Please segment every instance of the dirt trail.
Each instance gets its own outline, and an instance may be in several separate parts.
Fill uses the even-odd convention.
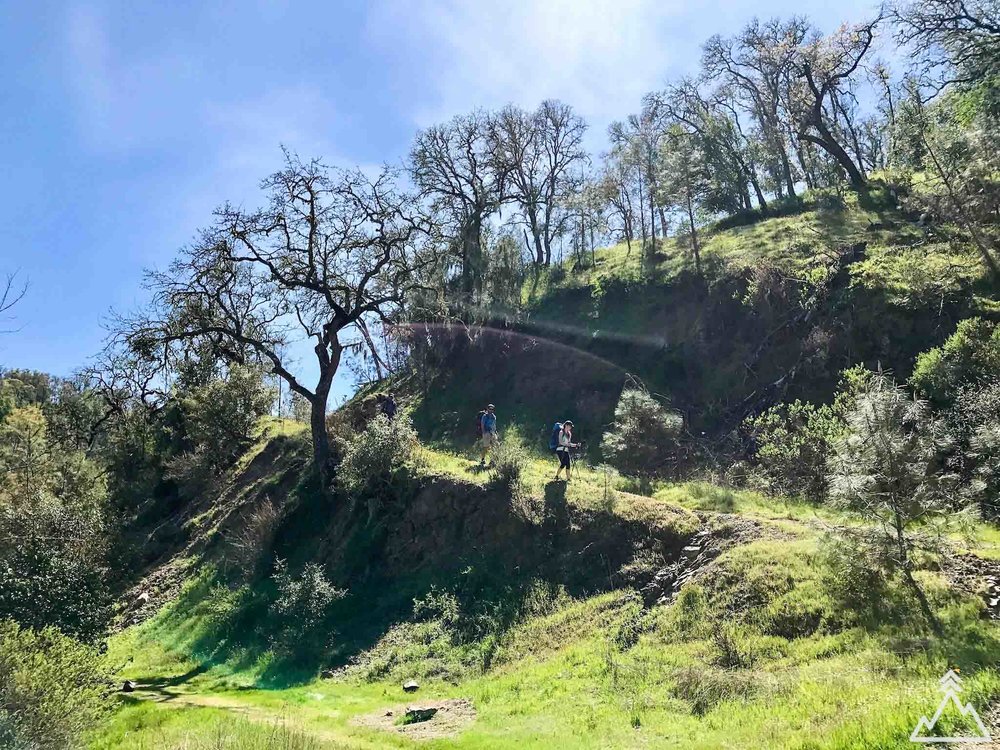
[[[222,710],[267,726],[282,725],[322,742],[334,743],[337,748],[367,749],[385,747],[375,735],[368,739],[356,737],[334,729],[327,729],[297,722],[294,717],[295,705],[286,703],[287,711],[277,711],[248,703],[230,696],[179,691],[140,685],[132,695],[136,698],[173,708],[208,708]],[[413,704],[397,705],[354,718],[350,722],[351,726],[398,734],[415,739],[432,739],[454,736],[474,721],[476,713],[471,701],[464,699],[437,700],[424,700]],[[410,708],[432,709],[430,719],[412,723],[400,723],[399,719],[405,717]]]
[[[292,717],[295,707],[288,703],[288,712],[277,712],[244,702],[227,696],[145,688],[140,685],[132,695],[136,698],[173,708],[210,708],[226,711],[256,722],[272,726],[278,724],[295,730],[322,742],[336,742],[338,748],[373,748],[379,745],[348,737],[332,729],[324,729],[298,723]]]

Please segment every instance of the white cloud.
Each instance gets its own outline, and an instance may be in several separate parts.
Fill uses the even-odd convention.
[[[552,0],[545,2],[522,0],[487,5],[450,0],[386,0],[371,12],[368,35],[379,44],[404,46],[412,54],[430,56],[424,84],[433,95],[412,116],[420,127],[474,106],[491,106],[511,102],[530,108],[546,98],[558,98],[570,103],[593,124],[601,126],[636,109],[642,94],[656,86],[672,63],[672,52],[665,42],[664,27],[684,11],[681,0]]]
[[[421,97],[409,114],[415,126],[423,127],[480,106],[491,107],[511,102],[530,108],[547,98],[558,98],[570,104],[591,124],[590,145],[601,149],[607,124],[640,109],[643,94],[663,87],[668,80],[697,72],[703,42],[714,33],[733,34],[754,16],[808,14],[822,29],[870,15],[873,0],[845,0],[835,7],[823,0],[699,0],[508,0],[502,3],[474,2],[470,0],[379,0],[370,10],[366,34],[377,48],[400,56],[406,69],[399,73]]]

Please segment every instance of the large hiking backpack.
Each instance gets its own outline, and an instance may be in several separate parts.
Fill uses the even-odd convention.
[[[553,427],[549,443],[549,449],[555,451],[559,445],[559,437],[562,430],[563,424],[559,422],[555,422]]]
[[[486,414],[486,410],[480,410],[477,416],[476,421],[476,433],[478,438],[483,438],[483,419]]]

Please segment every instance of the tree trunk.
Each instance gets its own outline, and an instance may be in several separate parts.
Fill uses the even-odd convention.
[[[797,196],[794,185],[794,180],[792,174],[790,162],[788,158],[787,152],[779,138],[780,156],[782,169],[786,185],[787,193],[789,197],[795,199]]]
[[[538,223],[537,210],[533,204],[529,204],[527,213],[535,248],[535,261],[537,265],[542,265],[545,261],[545,254],[540,230]]]
[[[686,197],[686,203],[692,242],[692,248],[697,272],[700,277],[702,275],[702,271],[700,257],[700,248],[698,240],[696,227],[693,215],[693,197],[688,189]]]
[[[641,170],[639,170],[638,188],[639,192],[638,201],[640,217],[640,225],[642,244],[643,248],[646,247],[648,234],[647,233],[647,226],[645,216],[643,182]]]
[[[941,638],[943,631],[940,622],[934,614],[924,593],[912,575],[911,566],[907,550],[902,520],[898,511],[894,511],[894,526],[896,534],[896,543],[905,581],[918,600],[923,614],[935,635]]]
[[[476,293],[481,290],[482,273],[481,218],[477,216],[467,218],[462,228],[463,264],[462,274],[463,288],[467,304],[474,304]]]
[[[817,121],[816,117],[811,117],[810,124],[819,132],[819,137],[804,132],[801,137],[827,151],[847,173],[852,186],[860,190],[866,189],[866,179],[858,167],[843,148],[835,139],[822,121]]]
[[[756,195],[759,209],[763,213],[767,213],[767,203],[754,168],[749,170],[749,171],[750,180]]]
[[[331,457],[330,444],[326,426],[326,418],[329,396],[333,381],[339,366],[341,355],[341,347],[335,338],[329,354],[323,344],[316,344],[317,355],[320,360],[321,374],[314,393],[311,397],[310,424],[313,449],[313,461],[325,485],[329,479]]]

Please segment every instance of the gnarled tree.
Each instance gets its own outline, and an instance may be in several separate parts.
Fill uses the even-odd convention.
[[[477,111],[468,115],[457,116],[447,123],[430,127],[418,134],[410,154],[409,168],[412,179],[450,233],[460,264],[462,293],[469,304],[481,289],[484,275],[483,228],[487,220],[504,202],[504,176],[498,169],[490,149],[491,120],[487,112]]]
[[[849,112],[843,100],[851,95],[847,87],[873,43],[879,18],[869,23],[842,28],[829,37],[817,39],[803,46],[795,57],[794,67],[806,85],[793,107],[799,110],[798,137],[821,148],[828,153],[847,174],[852,186],[864,189],[866,181],[860,154],[855,162],[841,143],[845,136],[838,133],[837,122],[844,122],[842,130],[853,136],[853,142],[858,143]]]
[[[548,99],[532,114],[510,105],[491,117],[491,147],[498,173],[504,176],[510,197],[519,205],[532,236],[536,265],[549,265],[551,261],[551,243],[562,227],[558,212],[565,207],[567,197],[573,193],[577,182],[577,167],[587,161],[587,154],[582,143],[587,124],[566,104]]]
[[[391,171],[371,180],[358,172],[331,170],[317,161],[304,162],[287,154],[285,167],[261,183],[269,199],[267,207],[250,211],[227,204],[216,211],[214,223],[163,272],[148,273],[147,286],[154,296],[149,313],[126,320],[124,336],[130,347],[139,350],[177,342],[208,341],[219,356],[234,362],[250,356],[264,363],[310,405],[310,421],[315,465],[325,474],[331,454],[325,420],[330,391],[352,328],[360,334],[360,342],[371,342],[367,327],[370,322],[394,323],[409,293],[420,286],[421,272],[433,262],[421,241],[427,227],[413,209],[413,199],[398,192]],[[293,340],[311,339],[318,373],[312,386],[292,371],[286,350]]]

